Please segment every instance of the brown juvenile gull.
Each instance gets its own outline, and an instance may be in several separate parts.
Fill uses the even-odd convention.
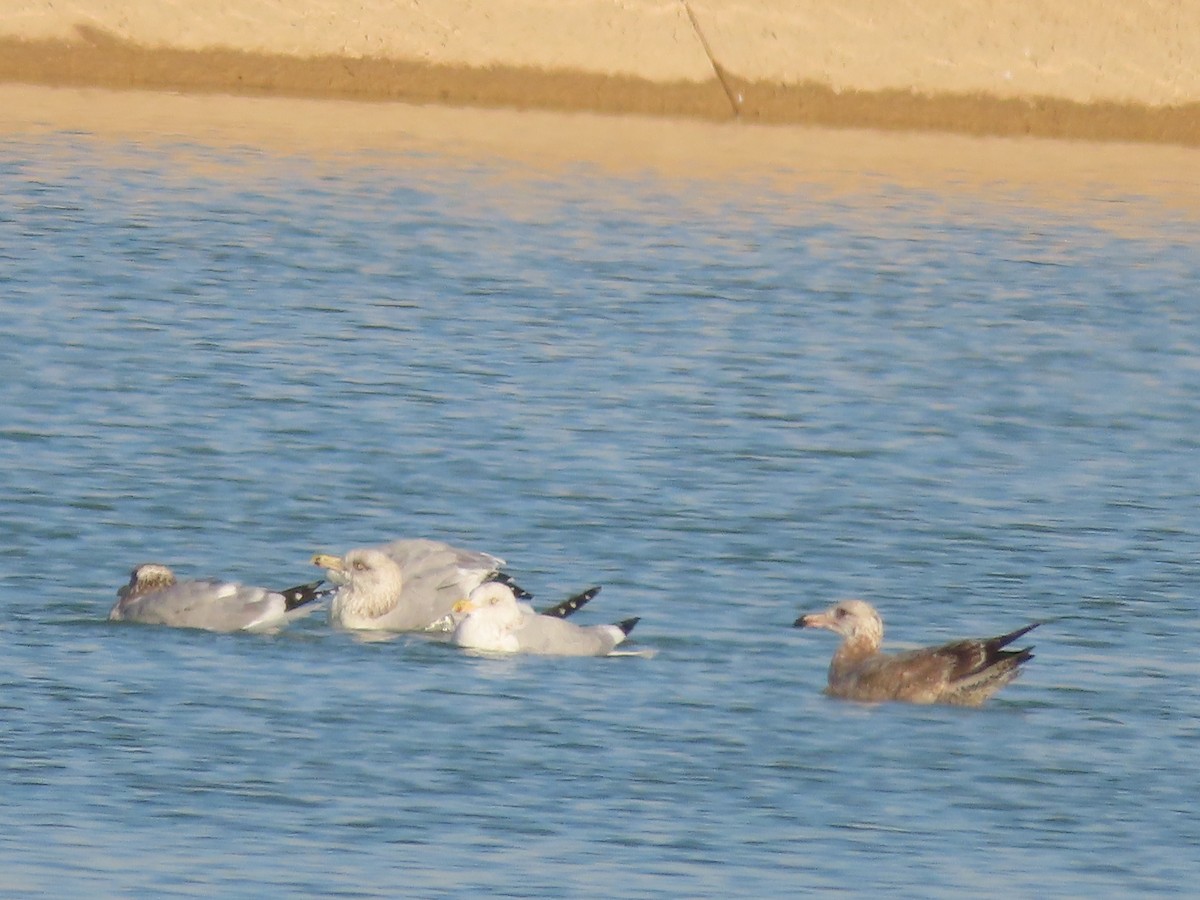
[[[616,624],[581,626],[558,617],[538,613],[526,605],[518,603],[510,586],[497,582],[488,582],[475,589],[469,598],[456,604],[453,611],[456,621],[452,641],[465,649],[496,653],[524,653],[559,656],[607,656],[625,639],[639,620],[633,617]]]
[[[339,584],[330,607],[330,622],[336,626],[353,630],[404,632],[432,630],[448,631],[454,627],[451,612],[454,604],[469,597],[471,592],[482,584],[494,582],[508,585],[516,596],[526,600],[530,595],[515,585],[510,577],[501,571],[505,561],[491,554],[458,548],[442,542],[426,539],[401,539],[382,546],[352,549],[340,557],[328,554],[317,554],[311,559],[313,563],[326,569],[331,579]],[[566,616],[586,603],[597,589],[592,589],[552,607],[548,614]]]
[[[211,580],[178,581],[169,566],[149,562],[133,569],[128,583],[117,591],[118,600],[109,613],[109,619],[223,632],[274,630],[312,611],[327,593],[318,590],[323,582],[319,581],[278,591],[231,582]]]
[[[832,697],[869,702],[902,701],[922,704],[941,703],[976,707],[1017,676],[1020,666],[1032,657],[1032,648],[1009,650],[1003,649],[1039,624],[1035,623],[998,637],[960,640],[943,645],[889,655],[880,652],[883,635],[882,620],[874,608],[860,599],[842,600],[823,612],[800,616],[793,626],[824,628],[841,635],[843,639],[830,664],[826,693]]]

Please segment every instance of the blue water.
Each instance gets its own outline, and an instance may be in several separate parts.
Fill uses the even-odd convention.
[[[1123,896],[1193,891],[1200,874],[1200,659],[1200,228],[1146,196],[1043,202],[1018,183],[942,193],[880,181],[857,193],[774,173],[722,182],[447,158],[323,157],[183,142],[117,146],[82,133],[0,143],[0,545],[0,894],[111,896],[408,896],[767,897],[842,890],[852,896]],[[492,551],[545,603],[596,582],[605,586],[580,621],[643,617],[630,645],[648,658],[484,660],[414,637],[365,643],[313,616],[277,636],[223,635],[111,624],[104,617],[133,564],[157,559],[188,576],[216,575],[279,587],[315,578],[309,555],[419,534]],[[821,695],[834,637],[790,628],[796,615],[853,594],[877,604],[897,647],[1001,632],[1038,619],[1036,659],[983,710],[851,705]]]

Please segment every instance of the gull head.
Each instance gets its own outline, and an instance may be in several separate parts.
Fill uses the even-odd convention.
[[[521,624],[523,613],[512,588],[504,582],[484,582],[473,590],[467,599],[458,601],[451,610],[457,624],[452,638],[457,645],[472,649],[494,652],[516,652],[519,648],[519,642],[514,632]]]
[[[342,557],[319,553],[312,558],[312,563],[326,569],[332,581],[341,586],[334,601],[334,609],[351,611],[371,616],[377,616],[390,609],[398,602],[403,585],[403,575],[400,565],[383,551],[369,548],[352,549]]]
[[[156,563],[147,563],[136,566],[131,572],[129,582],[117,590],[117,596],[122,601],[131,600],[160,589],[168,587],[176,583],[175,575],[168,566]]]
[[[483,616],[502,627],[514,627],[520,623],[522,616],[522,609],[511,586],[501,581],[489,581],[480,585],[473,590],[467,599],[458,601],[451,610],[457,618],[473,615]]]
[[[824,611],[803,615],[795,620],[794,627],[824,628],[840,635],[846,640],[855,642],[864,641],[876,647],[882,642],[883,632],[882,620],[874,608],[867,602],[857,599],[847,599],[840,601]]]

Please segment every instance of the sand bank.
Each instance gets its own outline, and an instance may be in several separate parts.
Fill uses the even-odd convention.
[[[1048,5],[1031,0],[938,2],[934,0],[850,0],[835,4],[806,0],[415,0],[400,4],[378,0],[80,0],[56,3],[0,0],[0,81],[32,84],[134,88],[653,115],[721,120],[1170,143],[1200,145],[1200,5],[1151,0],[1114,4],[1067,0]]]

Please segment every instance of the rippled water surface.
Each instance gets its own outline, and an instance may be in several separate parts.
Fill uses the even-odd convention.
[[[594,170],[526,171],[514,165],[425,156],[320,158],[192,143],[112,146],[82,133],[0,143],[0,542],[0,890],[15,895],[696,897],[791,896],[843,887],[856,896],[1123,896],[1193,890],[1199,876],[1200,638],[1200,233],[1193,219],[1136,196],[1046,204],[1014,185],[941,193],[887,183],[851,193],[793,177],[705,181]],[[612,659],[482,659],[415,637],[364,643],[313,616],[277,636],[225,635],[111,624],[104,617],[132,564],[159,559],[188,576],[219,575],[280,587],[315,578],[308,556],[408,535],[428,535],[495,552],[545,602],[596,582],[605,588],[579,620],[642,618],[630,646],[653,655]],[[795,616],[851,594],[876,603],[897,646],[997,633],[1037,619],[1037,658],[983,710],[846,704],[821,695],[834,637],[790,628]]]

